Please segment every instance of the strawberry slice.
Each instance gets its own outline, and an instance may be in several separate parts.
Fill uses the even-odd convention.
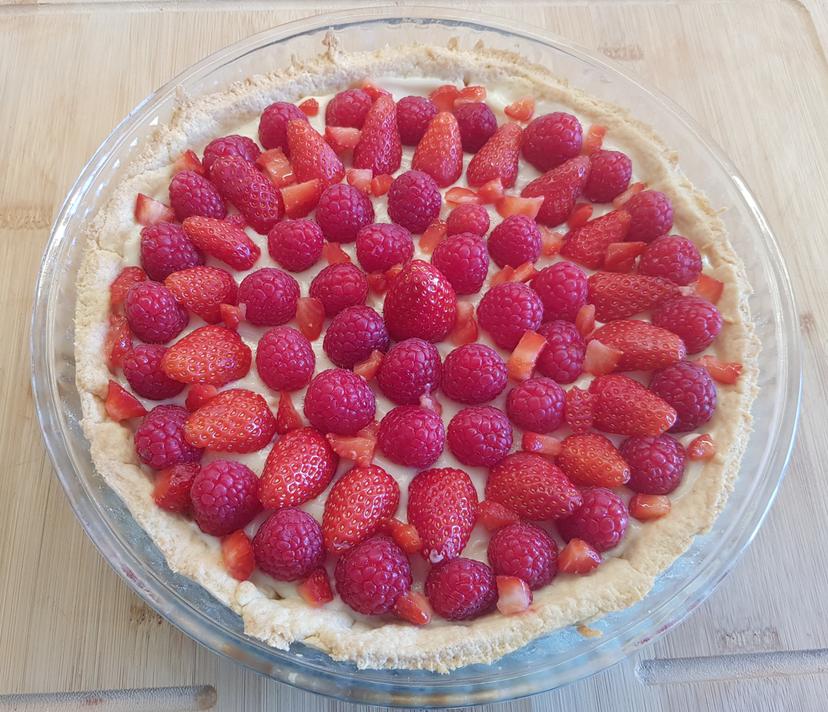
[[[126,317],[111,315],[109,326],[104,346],[104,352],[109,370],[114,373],[117,369],[121,367],[125,356],[132,348],[132,334],[127,321]]]
[[[625,371],[636,370],[656,370],[673,364],[684,359],[686,355],[686,348],[681,338],[668,330],[655,326],[648,322],[637,320],[619,320],[604,325],[594,332],[593,339],[599,340],[604,346],[621,352],[621,356],[616,366],[617,370]]]
[[[323,188],[323,182],[317,178],[300,183],[284,186],[280,190],[284,204],[286,216],[292,219],[304,217],[317,207]]]
[[[687,449],[687,458],[694,461],[707,461],[712,459],[716,453],[716,449],[715,442],[709,434],[704,434],[697,437],[688,444]]]
[[[394,178],[388,174],[382,174],[375,176],[371,179],[370,188],[371,195],[375,197],[380,197],[388,193],[393,182]]]
[[[455,102],[459,96],[460,92],[456,86],[447,84],[439,87],[429,94],[429,98],[435,105],[440,112],[449,112],[453,110]]]
[[[219,309],[221,320],[225,327],[233,331],[237,330],[243,318],[243,314],[241,308],[235,305],[227,304],[220,304]]]
[[[602,322],[608,322],[629,317],[652,308],[669,298],[679,294],[678,286],[664,278],[637,274],[620,274],[605,272],[597,272],[588,277],[588,302],[595,306],[595,318]]]
[[[440,111],[430,122],[425,133],[416,148],[412,161],[412,168],[429,174],[440,187],[446,187],[456,182],[461,177],[463,166],[463,152],[459,127],[453,114],[446,111]]]
[[[127,293],[132,285],[147,279],[147,275],[142,268],[135,266],[130,266],[124,268],[113,281],[110,286],[110,309],[112,313],[121,313],[121,308],[126,300]]]
[[[319,104],[317,99],[311,97],[302,101],[298,104],[298,108],[307,116],[311,116],[312,117],[318,115],[319,111]]]
[[[384,272],[374,272],[366,274],[366,278],[369,286],[369,290],[374,294],[381,295],[387,291],[388,283]]]
[[[603,263],[603,270],[608,272],[627,273],[632,271],[637,257],[642,254],[647,245],[645,242],[615,242],[607,245]]]
[[[263,152],[256,158],[255,164],[261,168],[270,179],[276,188],[280,188],[295,183],[295,178],[291,164],[281,148],[275,148]]]
[[[646,189],[646,184],[642,182],[637,182],[630,185],[625,191],[620,194],[611,202],[614,209],[618,209],[627,202],[630,198]]]
[[[396,518],[390,517],[384,523],[384,529],[401,549],[408,554],[418,554],[422,547],[422,541],[415,527]]]
[[[494,204],[504,197],[504,188],[499,178],[497,178],[487,182],[478,188],[477,193],[483,204]]]
[[[320,336],[325,316],[324,306],[318,298],[310,297],[301,297],[297,303],[296,321],[300,331],[303,335],[311,341],[315,340]]]
[[[357,364],[353,367],[353,371],[367,381],[373,380],[382,362],[384,354],[377,350],[373,350],[367,359]]]
[[[515,269],[508,265],[506,265],[492,276],[490,283],[490,288],[503,283],[515,281]]]
[[[590,385],[589,390],[593,397],[593,422],[595,427],[606,432],[630,436],[658,436],[668,430],[676,421],[677,413],[669,404],[637,381],[620,374],[597,376]]]
[[[260,256],[261,250],[251,239],[244,230],[233,223],[223,220],[198,216],[193,216],[185,219],[182,225],[185,233],[194,245],[211,256],[225,263],[237,271],[247,271],[256,263]]]
[[[142,193],[137,194],[134,210],[134,218],[140,225],[147,226],[156,224],[160,222],[172,222],[176,219],[173,210],[168,206]]]
[[[185,402],[185,406],[189,412],[194,412],[207,403],[218,394],[218,390],[214,385],[195,383],[189,387]]]
[[[392,174],[400,168],[402,153],[400,136],[397,124],[396,105],[393,99],[387,95],[381,95],[374,101],[365,118],[360,138],[354,149],[353,158],[353,166],[360,169],[371,169],[374,175]]]
[[[517,121],[524,122],[528,122],[533,116],[535,109],[535,102],[534,98],[530,96],[526,96],[521,98],[505,107],[504,112],[507,116]]]
[[[561,441],[557,438],[551,435],[540,434],[528,431],[524,431],[521,442],[522,451],[533,452],[543,456],[555,458],[561,450]]]
[[[576,200],[583,190],[589,176],[590,164],[589,158],[585,156],[579,156],[568,160],[526,185],[521,192],[521,196],[526,198],[535,197],[544,197],[543,203],[537,215],[537,221],[549,227],[554,227],[563,223],[570,215],[574,207]]]
[[[625,211],[613,211],[586,223],[580,227],[569,231],[566,236],[564,244],[560,254],[591,269],[598,269],[603,264],[605,255],[610,244],[624,241],[629,229],[631,218],[630,214]]]
[[[515,183],[517,177],[523,131],[517,124],[507,123],[499,128],[473,157],[467,168],[467,180],[469,185],[473,187],[481,186],[491,180],[499,178],[504,188],[512,187]]]
[[[361,130],[356,128],[344,127],[326,126],[324,138],[338,156],[341,156],[353,151],[360,139],[361,135]]]
[[[340,458],[351,461],[360,466],[370,466],[373,460],[376,447],[376,437],[366,436],[361,435],[351,436],[337,435],[329,432],[326,436],[330,445],[334,451]]]
[[[366,80],[361,83],[360,88],[371,98],[372,102],[377,100],[380,96],[391,96],[390,92],[377,86],[371,82]]]
[[[505,195],[495,203],[496,210],[501,217],[505,218],[514,215],[521,215],[535,219],[538,215],[542,207],[544,200],[543,196],[527,198],[510,195]]]
[[[454,206],[465,204],[483,204],[483,199],[479,194],[472,190],[464,187],[454,186],[447,191],[444,197],[447,204]]]
[[[604,436],[596,433],[573,434],[563,440],[560,453],[556,460],[557,464],[574,484],[582,486],[618,487],[626,483],[630,477],[629,467],[611,441]]]
[[[301,417],[295,409],[290,392],[285,391],[281,391],[276,414],[276,432],[281,435],[293,430],[301,428],[304,424]]]
[[[291,163],[297,181],[303,182],[319,178],[325,186],[340,182],[345,174],[344,166],[334,150],[323,138],[305,119],[295,119],[287,122],[287,139]]]
[[[669,513],[671,509],[671,503],[669,497],[662,495],[657,495],[637,493],[631,499],[628,506],[629,512],[631,516],[640,521],[649,521],[661,518]]]
[[[487,91],[485,87],[478,85],[470,85],[464,87],[458,91],[456,98],[454,100],[454,106],[465,103],[476,103],[485,101],[487,97]]]
[[[185,440],[195,447],[217,451],[244,453],[255,452],[266,446],[273,438],[276,433],[276,421],[265,400],[260,394],[244,389],[230,389],[219,393],[191,415],[186,422],[184,428]]]
[[[236,207],[244,217],[249,226],[262,235],[266,235],[284,213],[284,206],[280,192],[266,176],[251,162],[239,156],[221,157],[210,166],[210,179],[222,197]]]
[[[593,339],[588,342],[583,363],[583,370],[587,373],[597,376],[604,375],[613,372],[619,365],[623,357],[623,352],[620,350],[607,345],[597,339]]]
[[[346,171],[346,179],[348,184],[366,193],[370,193],[373,174],[371,169],[364,169],[348,168]]]
[[[576,328],[582,337],[586,337],[592,333],[595,328],[595,306],[592,304],[585,304],[577,311],[575,322]]]
[[[586,542],[580,539],[572,538],[561,551],[558,557],[558,569],[561,573],[582,575],[589,573],[599,566],[602,561],[601,554]]]
[[[195,330],[181,339],[166,351],[161,362],[161,368],[169,377],[182,383],[201,383],[221,386],[243,377],[249,372],[252,358],[250,349],[242,340],[237,333],[220,326],[204,326]]]
[[[110,379],[108,383],[108,389],[106,398],[104,404],[107,415],[112,419],[118,422],[132,418],[145,416],[147,412],[138,399],[116,382]]]
[[[227,536],[223,537],[221,541],[221,550],[223,563],[229,574],[235,579],[241,581],[248,580],[255,568],[255,559],[251,541],[244,530],[240,529]]]
[[[326,242],[323,247],[322,256],[328,263],[329,265],[346,263],[350,263],[351,259],[347,252],[342,249],[339,243],[333,242]]]
[[[431,410],[439,415],[442,415],[443,409],[442,405],[434,392],[422,393],[419,399],[419,405],[424,408]]]
[[[586,433],[592,428],[594,416],[593,409],[593,396],[588,391],[574,385],[566,394],[564,417],[566,423],[574,433]]]
[[[426,254],[431,254],[445,236],[447,231],[447,225],[445,221],[438,219],[431,223],[426,229],[421,236],[418,243],[420,250]]]
[[[182,514],[188,514],[191,509],[191,501],[190,492],[193,481],[200,470],[200,465],[196,463],[185,463],[157,472],[155,476],[152,497],[157,506],[166,511]]]
[[[704,355],[696,363],[706,369],[712,378],[719,383],[726,385],[731,385],[736,383],[742,371],[743,367],[741,363],[735,362],[724,362],[711,355]]]
[[[517,576],[496,576],[496,583],[498,594],[497,607],[498,611],[504,615],[512,615],[524,612],[531,606],[533,598],[532,592],[527,583]]]
[[[221,305],[235,305],[237,301],[237,284],[228,272],[220,268],[205,266],[197,266],[172,273],[165,278],[164,284],[182,306],[208,323],[213,324],[222,321]]]
[[[600,149],[607,131],[606,126],[594,124],[588,130],[582,144],[582,154],[589,155]]]
[[[724,283],[705,274],[701,274],[693,287],[695,294],[704,299],[714,304],[718,303],[721,297],[724,287]]]
[[[541,234],[542,242],[541,254],[546,257],[550,257],[559,253],[563,244],[565,236],[564,233],[552,230],[544,226],[538,225]]]
[[[576,229],[586,224],[591,217],[593,212],[593,206],[588,203],[577,203],[573,209],[567,220],[567,225],[570,230]]]
[[[191,171],[203,176],[206,172],[198,157],[191,149],[186,149],[173,164],[173,175],[174,175],[182,171]]]
[[[427,625],[431,621],[432,610],[427,598],[423,593],[414,590],[410,590],[397,598],[393,610],[398,617],[414,625],[421,626]]]
[[[457,315],[454,327],[447,338],[454,346],[460,346],[477,341],[479,332],[477,322],[475,316],[474,305],[468,302],[460,301],[457,304]]]
[[[327,572],[323,566],[313,571],[309,577],[297,585],[297,591],[304,601],[309,605],[313,607],[319,607],[327,603],[332,601],[334,597]]]
[[[484,500],[479,504],[478,511],[478,520],[484,527],[487,531],[492,532],[506,525],[519,522],[520,518],[517,513],[500,503],[492,500]]]
[[[510,378],[517,381],[524,381],[530,378],[534,369],[537,360],[547,343],[545,338],[532,330],[527,330],[523,335],[507,361],[507,371]]]

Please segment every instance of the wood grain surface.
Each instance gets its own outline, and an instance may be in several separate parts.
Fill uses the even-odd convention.
[[[0,693],[212,684],[218,689],[218,710],[357,710],[268,681],[201,648],[164,621],[132,594],[101,558],[74,519],[46,456],[33,410],[29,381],[28,331],[34,281],[51,222],[64,195],[85,161],[117,122],[149,92],[204,55],[255,32],[292,19],[346,6],[351,3],[213,2],[0,2],[0,264],[4,269],[0,293]],[[754,543],[720,588],[682,626],[620,665],[567,688],[496,708],[508,712],[567,710],[732,710],[823,709],[828,680],[818,664],[769,669],[759,680],[643,685],[635,675],[639,661],[828,647],[828,614],[823,604],[828,581],[824,540],[828,506],[825,466],[828,371],[828,140],[824,131],[828,103],[828,64],[825,50],[826,10],[822,2],[691,0],[684,2],[577,2],[451,3],[475,16],[480,10],[539,26],[598,51],[665,92],[692,114],[727,152],[754,191],[782,245],[799,299],[800,328],[805,348],[805,383],[800,434],[780,496]]]

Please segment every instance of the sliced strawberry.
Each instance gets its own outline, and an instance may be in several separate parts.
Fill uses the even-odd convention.
[[[529,282],[538,274],[532,262],[526,262],[519,265],[514,270],[512,277],[510,281],[521,282]]]
[[[714,304],[718,303],[721,297],[724,287],[724,283],[705,274],[701,274],[694,286],[694,291],[696,295]]]
[[[584,138],[582,146],[582,154],[589,155],[600,149],[607,130],[605,126],[595,124],[590,126],[585,137]]]
[[[347,263],[351,262],[351,259],[347,252],[342,249],[339,243],[333,242],[326,242],[323,247],[322,256],[325,259],[329,265]]]
[[[583,370],[587,373],[598,376],[610,373],[617,369],[624,356],[622,351],[607,345],[594,338],[588,342],[583,365]]]
[[[640,521],[649,521],[661,518],[669,513],[671,509],[671,503],[669,497],[662,495],[657,495],[637,493],[631,499],[628,506],[629,512],[631,516]]]
[[[330,445],[334,451],[340,458],[351,461],[360,466],[369,466],[373,461],[376,445],[376,438],[357,435],[355,436],[347,436],[328,433],[326,436]]]
[[[132,418],[145,416],[147,411],[137,398],[113,380],[109,380],[107,396],[104,404],[107,415],[112,419],[118,422]]]
[[[513,187],[517,177],[523,131],[516,123],[506,123],[499,128],[473,157],[468,166],[466,175],[468,184],[473,187],[480,186],[498,177],[505,188]]]
[[[239,156],[228,156],[217,159],[210,167],[210,179],[223,199],[230,202],[244,217],[248,225],[261,235],[266,235],[283,216],[284,212],[283,200],[279,191],[267,176],[262,173],[253,163]]]
[[[303,182],[318,178],[326,185],[340,182],[345,174],[345,167],[334,151],[317,131],[305,119],[295,119],[287,122],[287,139],[291,163],[297,181]]]
[[[586,337],[592,333],[595,328],[595,306],[592,304],[584,304],[579,310],[576,315],[575,325],[579,333],[582,337]]]
[[[188,388],[185,404],[187,411],[194,412],[207,403],[218,394],[218,390],[214,385],[195,383]]]
[[[386,284],[388,288],[400,273],[405,265],[401,264],[396,264],[389,268],[385,273]]]
[[[607,245],[603,263],[603,269],[608,272],[625,273],[632,271],[637,257],[643,252],[648,243],[640,242],[615,242]]]
[[[134,218],[140,225],[147,226],[156,224],[160,222],[172,222],[176,219],[172,208],[142,193],[137,194],[134,210]]]
[[[371,169],[364,169],[348,168],[346,171],[346,179],[348,184],[366,193],[370,193],[373,174]]]
[[[110,286],[110,309],[112,313],[121,313],[121,307],[125,303],[127,293],[132,285],[147,279],[147,275],[142,268],[135,266],[130,266],[124,268],[113,281]]]
[[[474,305],[468,302],[458,301],[457,306],[457,315],[454,327],[447,338],[454,346],[460,346],[477,341],[479,332],[474,310]]]
[[[225,263],[237,271],[247,271],[256,263],[260,256],[261,250],[251,239],[243,229],[229,221],[197,216],[186,218],[182,224],[185,233],[194,245],[211,256]]]
[[[596,433],[573,434],[563,440],[560,453],[555,461],[574,484],[581,486],[597,486],[611,488],[618,487],[626,483],[630,477],[629,467],[611,441],[604,436]]]
[[[252,359],[250,348],[244,343],[237,333],[220,326],[205,326],[197,329],[181,339],[166,351],[161,362],[161,368],[169,377],[182,383],[201,383],[221,386],[243,377],[249,372]]]
[[[594,398],[593,403],[594,427],[607,432],[630,436],[659,436],[676,423],[677,413],[669,404],[637,381],[620,374],[597,376],[590,385],[589,390]]]
[[[613,208],[618,209],[627,202],[630,198],[646,189],[646,184],[642,182],[637,182],[632,184],[623,192],[617,196],[612,202]]]
[[[219,309],[222,323],[229,329],[233,331],[237,330],[243,318],[243,314],[241,309],[239,306],[228,304],[220,304]]]
[[[592,428],[594,415],[593,410],[593,395],[588,391],[574,385],[566,394],[564,417],[566,423],[574,433],[586,433]]]
[[[374,294],[381,295],[387,291],[388,283],[384,272],[374,272],[366,274],[366,278],[369,286],[369,290]]]
[[[373,350],[369,357],[364,361],[357,364],[353,367],[353,371],[367,381],[373,380],[381,364],[384,355],[383,352],[377,350]]]
[[[268,176],[275,187],[280,188],[295,183],[296,181],[291,164],[281,148],[275,148],[263,152],[257,157],[255,162]]]
[[[276,414],[276,432],[282,436],[289,431],[298,429],[304,426],[302,418],[296,410],[294,406],[290,392],[281,391]]]
[[[374,101],[365,118],[360,138],[354,149],[353,158],[354,167],[362,169],[371,169],[374,174],[393,174],[401,167],[402,147],[397,121],[396,105],[392,97],[387,95],[381,95]]]
[[[326,126],[325,131],[325,139],[337,155],[342,156],[353,150],[359,142],[361,135],[361,130],[356,128],[344,127]]]
[[[370,187],[371,196],[380,197],[388,193],[393,182],[394,178],[388,174],[382,174],[374,176],[371,180]]]
[[[506,525],[519,522],[520,518],[517,513],[504,505],[492,500],[484,500],[479,504],[478,511],[478,520],[484,527],[487,531],[492,532]]]
[[[173,174],[183,171],[191,171],[201,175],[205,175],[205,170],[197,155],[191,149],[186,149],[173,164]]]
[[[531,606],[533,598],[532,592],[527,583],[520,578],[513,576],[502,576],[496,576],[496,583],[498,594],[497,607],[498,611],[504,615],[512,615],[524,612]]]
[[[577,203],[567,219],[567,225],[570,230],[576,229],[586,224],[592,216],[593,210],[593,206],[588,203]]]
[[[201,265],[174,272],[167,276],[164,283],[179,304],[208,323],[213,324],[222,321],[221,305],[234,305],[237,301],[238,286],[232,276],[226,271],[219,268]]]
[[[558,570],[562,573],[583,575],[589,573],[599,566],[602,561],[601,554],[586,542],[580,539],[573,538],[566,545],[559,554],[558,559]]]
[[[506,265],[492,276],[490,283],[490,288],[503,283],[515,281],[515,269],[508,265]]]
[[[624,241],[629,228],[631,217],[626,211],[613,211],[586,223],[582,226],[567,233],[564,244],[560,254],[591,269],[597,269],[602,265],[608,246],[613,243]]]
[[[504,188],[499,178],[496,178],[489,181],[479,187],[477,193],[483,204],[494,204],[504,196]]]
[[[523,335],[507,361],[507,370],[509,377],[516,381],[524,381],[531,377],[537,360],[547,343],[544,337],[533,331],[527,330]]]
[[[320,336],[324,320],[325,314],[324,306],[318,298],[310,297],[301,297],[297,303],[296,321],[300,331],[307,338],[312,341],[316,340]]]
[[[446,203],[453,206],[464,204],[482,204],[483,200],[479,194],[472,190],[464,187],[454,186],[447,191],[445,195]]]
[[[544,200],[544,196],[534,197],[521,197],[510,195],[505,195],[494,204],[499,215],[504,218],[514,215],[523,215],[535,219],[538,215],[542,207]]]
[[[191,415],[185,423],[184,432],[186,441],[195,447],[225,452],[249,453],[262,449],[271,441],[276,433],[276,421],[265,400],[260,394],[244,389],[230,389],[219,393]]]
[[[605,272],[596,272],[588,278],[589,293],[588,301],[595,306],[595,317],[598,321],[605,322],[624,319],[652,308],[669,298],[679,294],[678,286],[663,278],[637,274],[620,274]]]
[[[463,166],[463,152],[459,127],[453,114],[446,111],[441,111],[431,120],[425,133],[416,148],[412,161],[412,168],[429,174],[440,187],[446,187],[456,182],[461,177]]]
[[[521,192],[521,197],[543,197],[544,201],[537,215],[538,222],[550,227],[554,227],[563,223],[570,215],[577,199],[583,190],[589,175],[590,165],[589,158],[585,156],[579,156],[568,160],[529,183]]]
[[[121,367],[125,356],[132,348],[132,334],[125,316],[111,316],[108,330],[105,342],[104,349],[107,364],[110,371],[114,373],[117,369]]]
[[[222,538],[221,543],[222,560],[224,565],[231,577],[240,581],[248,580],[256,566],[252,543],[244,530],[240,529]]]
[[[421,626],[427,625],[431,621],[432,610],[427,598],[423,593],[414,590],[410,590],[398,597],[394,605],[394,613],[400,618],[414,625]]]
[[[388,91],[378,87],[371,82],[366,80],[361,83],[360,88],[371,98],[372,102],[377,100],[380,96],[391,96]]]
[[[434,220],[426,229],[419,239],[419,249],[426,254],[431,254],[445,236],[447,231],[446,221],[441,220]]]
[[[711,355],[704,355],[696,363],[706,369],[712,378],[719,383],[726,385],[731,385],[736,383],[742,371],[743,367],[741,363],[735,362],[724,362]]]
[[[542,243],[541,254],[546,257],[550,257],[559,253],[563,245],[565,234],[557,231],[553,231],[547,227],[539,225],[542,238]]]
[[[507,116],[517,121],[524,122],[528,122],[533,116],[535,109],[535,101],[533,97],[528,96],[521,98],[505,107],[504,112]]]
[[[442,85],[429,94],[429,98],[435,105],[440,112],[448,112],[452,111],[455,102],[459,96],[460,92],[455,85]]]
[[[469,85],[460,89],[454,101],[454,106],[464,103],[476,103],[485,101],[487,97],[487,91],[485,87],[478,85]]]
[[[716,453],[716,449],[715,442],[709,434],[703,434],[691,441],[687,447],[687,458],[694,461],[707,461],[712,459]]]
[[[561,440],[551,435],[540,434],[528,431],[525,431],[522,436],[521,446],[524,451],[536,453],[548,457],[555,457],[560,453],[561,447]]]
[[[433,411],[439,415],[442,415],[443,409],[441,403],[434,392],[427,392],[420,395],[419,402],[420,406]]]
[[[323,182],[319,179],[313,179],[300,183],[283,186],[281,192],[286,216],[293,219],[304,217],[317,207],[323,188]]]
[[[381,422],[374,420],[363,428],[357,431],[357,436],[367,438],[376,438],[379,428]]]
[[[309,577],[297,585],[297,591],[304,601],[309,605],[313,607],[319,607],[332,601],[334,597],[327,572],[323,566],[313,571]]]
[[[409,523],[403,522],[397,518],[391,517],[384,522],[384,529],[394,540],[401,549],[408,554],[416,554],[422,549],[422,541],[415,527]]]
[[[318,115],[319,111],[319,104],[316,99],[311,97],[302,101],[298,104],[298,108],[307,116],[311,116],[312,117]]]
[[[637,320],[618,320],[604,325],[594,332],[593,339],[601,342],[604,346],[622,352],[615,369],[622,371],[639,370],[657,370],[681,361],[686,357],[686,348],[681,338],[668,330],[655,326],[648,322]]]
[[[155,476],[152,497],[157,506],[167,511],[182,514],[189,514],[191,507],[190,491],[193,481],[200,470],[200,465],[196,463],[185,463],[157,472]]]

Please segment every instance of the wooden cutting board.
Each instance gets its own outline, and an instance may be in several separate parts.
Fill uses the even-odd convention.
[[[544,28],[597,51],[667,93],[700,122],[732,158],[758,197],[783,247],[799,300],[801,333],[805,344],[805,386],[800,434],[786,482],[767,521],[752,546],[717,592],[680,627],[617,667],[568,688],[496,708],[517,712],[585,709],[822,710],[828,685],[821,656],[787,656],[783,652],[828,647],[828,618],[822,605],[827,584],[824,536],[828,512],[828,488],[825,483],[828,338],[828,141],[824,130],[828,101],[828,67],[825,44],[828,13],[821,1],[729,0],[475,3],[455,0],[451,7],[467,7],[471,18],[484,11]],[[85,161],[117,122],[149,92],[204,55],[255,32],[300,17],[346,7],[351,3],[256,2],[0,2],[0,263],[4,270],[0,293],[0,693],[210,684],[218,690],[217,710],[338,710],[351,708],[268,681],[197,646],[145,606],[106,565],[74,519],[44,451],[33,410],[29,384],[28,328],[34,280],[52,219],[63,196]],[[655,660],[777,651],[781,656],[739,658],[741,669],[770,671],[756,680],[645,685],[636,676],[637,666]],[[680,662],[675,672],[688,675],[708,662]],[[714,673],[728,679],[734,670],[719,666]]]

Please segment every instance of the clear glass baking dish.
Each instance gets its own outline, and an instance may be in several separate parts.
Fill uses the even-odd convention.
[[[469,20],[460,12],[443,9],[372,9],[339,12],[285,24],[241,41],[204,59],[146,98],[113,131],[90,160],[71,189],[54,224],[38,278],[31,337],[33,389],[41,428],[58,476],[81,523],[109,563],[146,602],[177,627],[212,650],[282,682],[325,695],[358,702],[395,706],[438,707],[479,704],[513,699],[558,687],[606,668],[675,626],[714,590],[755,535],[782,480],[796,431],[800,392],[800,346],[793,295],[781,253],[756,202],[735,169],[687,115],[671,101],[569,42],[494,18]],[[83,246],[79,238],[84,223],[99,210],[154,126],[169,119],[179,88],[191,97],[220,90],[232,82],[318,53],[328,30],[336,31],[346,51],[414,42],[444,44],[457,37],[464,47],[481,40],[488,46],[517,52],[569,79],[574,86],[633,110],[635,115],[648,121],[679,154],[684,173],[726,210],[723,217],[755,291],[750,301],[761,343],[760,394],[754,406],[754,428],[735,490],[710,533],[697,539],[691,549],[659,578],[653,591],[639,604],[593,623],[603,636],[587,639],[571,629],[560,630],[488,666],[469,666],[444,676],[425,672],[360,670],[301,644],[284,653],[244,636],[240,618],[187,578],[172,573],[153,543],[95,471],[79,424],[81,413],[75,381],[73,318],[76,274]]]

